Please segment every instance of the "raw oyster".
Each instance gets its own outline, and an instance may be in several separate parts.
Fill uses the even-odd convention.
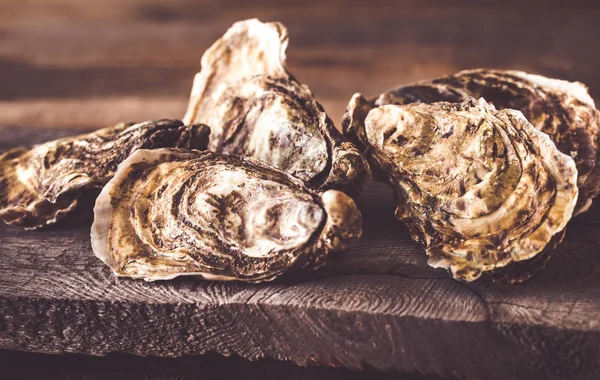
[[[178,149],[157,149],[153,150],[139,150],[121,164],[113,179],[104,187],[96,202],[94,223],[92,227],[92,245],[94,253],[110,267],[116,275],[151,280],[169,279],[182,275],[198,275],[210,280],[239,280],[251,282],[269,281],[294,268],[317,268],[323,264],[329,252],[342,250],[351,242],[360,237],[362,230],[361,215],[351,198],[336,190],[329,190],[322,193],[307,188],[301,180],[252,158]]]
[[[358,193],[369,175],[368,166],[355,146],[344,138],[334,126],[307,86],[300,84],[285,68],[288,39],[287,29],[279,22],[263,23],[255,19],[235,23],[229,30],[204,53],[201,63],[202,69],[195,77],[189,105],[183,120],[187,123],[205,123],[212,129],[209,150],[219,153],[235,154],[253,157],[287,172],[317,187],[338,189],[354,194]]]
[[[598,143],[600,123],[600,117],[593,100],[588,93],[587,89],[582,83],[553,79],[518,71],[476,69],[463,71],[450,76],[435,79],[396,89],[380,95],[375,105],[396,104],[407,104],[416,102],[429,103],[442,101],[453,102],[461,102],[470,97],[478,98],[482,97],[499,109],[510,108],[520,110],[535,128],[549,135],[560,151],[573,157],[577,165],[578,173],[579,200],[575,210],[576,215],[589,209],[593,199],[600,191],[600,158],[598,154]]]
[[[118,164],[139,148],[178,147],[192,149],[205,149],[210,131],[208,127],[201,125],[184,126],[182,122],[175,120],[158,120],[138,124],[124,123],[91,133],[61,139],[37,145],[31,148],[19,147],[0,155],[0,219],[6,223],[19,225],[29,229],[33,229],[53,224],[72,212],[80,202],[89,203],[91,213],[93,198],[104,184],[113,176]]]
[[[564,229],[572,214],[577,198],[577,171],[573,159],[559,151],[547,135],[534,129],[519,110],[498,110],[484,101],[471,98],[461,103],[445,103],[398,105],[386,105],[372,109],[364,98],[357,94],[351,100],[344,124],[347,133],[352,134],[364,145],[372,166],[380,178],[385,178],[394,189],[399,202],[396,212],[397,219],[405,222],[413,238],[423,244],[429,257],[429,265],[449,269],[455,278],[467,281],[476,280],[483,272],[498,271],[512,263],[529,262],[539,265],[541,260],[532,260],[538,255],[546,255],[545,248],[558,243],[562,238]],[[524,270],[508,281],[522,281],[532,274]]]

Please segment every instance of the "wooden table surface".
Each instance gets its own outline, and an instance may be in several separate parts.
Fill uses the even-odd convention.
[[[298,274],[269,285],[211,283],[191,278],[156,284],[116,279],[89,251],[89,225],[33,233],[0,226],[0,348],[58,353],[69,352],[99,355],[114,351],[148,355],[174,356],[209,352],[351,368],[362,368],[468,379],[543,378],[599,379],[600,369],[600,202],[569,225],[567,237],[544,272],[522,286],[493,285],[485,279],[468,285],[453,281],[442,271],[428,268],[424,253],[392,218],[392,196],[384,185],[370,184],[359,202],[365,217],[366,233],[361,245],[335,257],[330,266],[312,276]],[[182,117],[202,52],[235,21],[255,16],[264,21],[279,20],[288,26],[290,34],[289,59],[291,73],[310,87],[334,120],[339,122],[347,101],[355,91],[372,96],[390,87],[474,67],[518,69],[586,83],[595,99],[600,101],[600,7],[593,1],[506,1],[487,4],[480,1],[328,1],[278,2],[274,0],[166,1],[109,0],[95,3],[72,0],[0,0],[0,150],[119,122]]]

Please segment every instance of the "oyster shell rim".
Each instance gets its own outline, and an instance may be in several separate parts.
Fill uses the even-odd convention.
[[[345,114],[343,124],[343,132],[354,140],[357,145],[362,147],[373,170],[374,178],[378,181],[386,182],[392,188],[398,203],[396,211],[396,218],[400,221],[407,217],[406,210],[403,206],[406,201],[404,196],[400,194],[393,180],[375,156],[372,145],[366,142],[368,138],[366,133],[365,120],[373,109],[380,108],[365,99],[360,93],[355,93],[351,99]],[[433,267],[441,267],[451,272],[453,278],[465,281],[472,281],[478,278],[484,272],[491,272],[495,270],[500,270],[512,263],[518,263],[532,258],[544,253],[545,249],[558,244],[562,238],[550,245],[552,238],[564,232],[566,226],[569,221],[578,198],[578,189],[576,184],[577,174],[574,161],[570,156],[563,153],[558,150],[548,135],[532,127],[530,132],[541,141],[543,145],[552,147],[556,156],[564,158],[571,173],[569,179],[573,188],[575,195],[566,207],[567,212],[560,225],[552,235],[550,240],[540,250],[527,256],[523,256],[520,260],[511,260],[501,266],[495,266],[484,270],[474,276],[467,276],[457,277],[457,270],[453,269],[451,265],[440,260],[436,263],[432,262],[430,250],[425,241],[415,235],[414,228],[408,225],[412,238],[421,244],[429,257],[428,264]],[[502,110],[522,120],[527,124],[531,125],[519,110]],[[569,207],[572,213],[567,217]],[[478,102],[489,104],[482,99]],[[389,105],[393,107],[403,107],[398,105]],[[451,105],[454,103],[445,103]]]
[[[105,185],[96,200],[94,211],[95,216],[90,233],[94,255],[107,265],[116,276],[121,277],[139,278],[149,281],[169,280],[181,276],[198,276],[207,280],[234,281],[240,281],[252,283],[271,281],[299,267],[304,267],[308,266],[312,269],[317,269],[326,263],[322,260],[332,252],[337,252],[345,249],[359,239],[362,234],[362,217],[360,211],[352,199],[342,192],[335,190],[327,190],[323,192],[309,188],[303,181],[286,172],[273,167],[251,157],[246,156],[222,155],[207,151],[185,151],[175,148],[160,148],[151,150],[139,149],[121,163],[113,178]],[[325,217],[319,228],[312,233],[310,239],[301,246],[293,249],[302,251],[285,270],[257,278],[246,278],[210,273],[205,271],[175,272],[148,277],[143,274],[135,275],[118,272],[116,264],[109,253],[108,241],[113,208],[111,191],[118,191],[118,185],[120,181],[125,181],[129,174],[128,169],[138,163],[147,163],[153,159],[148,159],[147,155],[159,156],[172,153],[189,155],[190,159],[198,158],[201,154],[204,157],[234,157],[242,162],[247,162],[253,165],[257,165],[285,177],[291,185],[311,194],[313,198],[319,201],[318,205],[324,211]],[[352,228],[344,228],[344,220],[348,220]],[[156,160],[157,165],[162,163]]]

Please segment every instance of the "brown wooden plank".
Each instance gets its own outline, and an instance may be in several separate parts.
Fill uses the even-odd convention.
[[[168,2],[150,1],[79,2],[71,0],[35,1],[19,7],[19,0],[1,0],[0,8],[0,125],[16,124],[38,126],[76,126],[97,127],[123,120],[141,120],[158,117],[181,117],[202,52],[236,20],[253,17],[284,22],[289,28],[291,40],[288,55],[292,72],[311,87],[334,120],[339,121],[349,98],[356,90],[372,96],[393,86],[473,67],[490,67],[520,69],[587,83],[596,99],[600,96],[600,50],[593,48],[600,33],[600,6],[591,2],[578,2],[567,7],[564,2],[518,2],[490,4],[462,0],[451,4],[443,1],[395,2],[385,7],[363,2],[314,1],[307,5],[272,1],[251,2],[237,1],[192,3],[187,1]]]
[[[114,351],[141,355],[176,356],[209,352],[255,359],[266,358],[292,361],[301,365],[316,364],[357,369],[367,366],[377,369],[465,379],[560,378],[597,379],[600,375],[600,225],[577,220],[570,226],[564,243],[557,249],[546,269],[524,285],[495,285],[484,279],[468,285],[450,279],[444,272],[427,267],[424,253],[392,217],[393,198],[385,185],[370,183],[358,202],[365,219],[365,235],[359,245],[333,257],[329,266],[315,273],[296,273],[271,284],[253,284],[210,282],[190,278],[154,283],[117,278],[92,254],[89,239],[89,226],[66,227],[34,232],[3,226],[0,231],[0,348],[52,353],[81,353],[101,356]],[[48,138],[52,135],[36,136],[37,130],[21,128],[14,136],[14,143]],[[15,129],[4,129],[1,134],[9,142]],[[598,204],[589,214],[594,221],[600,214]]]
[[[598,3],[593,0],[573,0],[566,2],[559,0],[530,0],[526,2],[519,0],[506,0],[502,2],[483,2],[479,0],[457,0],[450,2],[443,0],[403,0],[399,1],[381,0],[372,0],[367,3],[362,0],[306,0],[302,2],[293,2],[282,0],[257,0],[250,2],[242,0],[223,0],[216,2],[212,0],[172,0],[167,4],[160,0],[106,0],[102,2],[83,2],[76,0],[27,0],[27,7],[23,7],[21,0],[0,0],[0,21],[5,25],[47,22],[49,18],[64,21],[80,20],[89,21],[108,21],[112,20],[127,21],[138,20],[158,22],[169,22],[187,20],[206,20],[225,17],[224,12],[237,17],[250,12],[270,12],[274,15],[289,13],[311,14],[318,15],[344,12],[355,9],[371,12],[382,10],[425,11],[455,9],[468,11],[484,9],[516,12],[530,10],[541,11],[549,9],[574,10],[598,9]]]
[[[16,128],[24,125],[44,128],[60,126],[76,129],[96,129],[112,125],[124,121],[137,122],[164,118],[175,119],[180,119],[185,111],[187,104],[187,100],[184,96],[180,99],[153,97],[108,97],[110,98],[74,99],[38,99],[18,101],[0,101],[0,116],[4,123],[0,123],[5,129]]]
[[[114,354],[103,357],[95,357],[69,354],[61,356],[0,350],[0,365],[3,369],[3,377],[12,380],[162,380],[204,380],[227,379],[262,380],[369,380],[375,379],[382,380],[454,380],[450,378],[429,377],[401,374],[390,372],[382,373],[372,369],[364,371],[353,371],[345,369],[320,367],[299,367],[291,363],[266,359],[255,361],[250,361],[236,356],[226,357],[214,354],[199,356],[188,356],[176,358],[138,357],[132,355]]]
[[[472,379],[549,378],[600,379],[600,249],[599,236],[600,204],[571,222],[566,239],[544,272],[523,286],[496,286],[485,280],[466,285],[448,279],[446,273],[428,268],[422,251],[391,217],[392,198],[386,186],[370,184],[360,202],[367,228],[361,245],[333,258],[331,265],[314,274],[293,274],[273,284],[257,285],[210,283],[191,278],[156,284],[116,279],[92,256],[88,241],[89,225],[34,233],[6,227],[0,227],[0,348],[59,353],[72,352],[100,355],[113,351],[147,355],[174,356],[212,352],[254,359],[264,357],[304,364],[320,364],[353,368],[367,367]],[[334,120],[339,121],[347,101],[356,90],[372,96],[392,86],[472,67],[516,68],[587,83],[596,99],[600,98],[600,50],[594,48],[600,31],[600,5],[594,1],[507,1],[503,2],[457,1],[328,1],[290,2],[270,0],[251,2],[237,0],[211,1],[110,0],[99,2],[59,0],[0,0],[0,151],[16,144],[31,144],[72,133],[61,126],[80,131],[126,120],[134,121],[183,115],[192,79],[203,51],[235,21],[251,17],[285,22],[292,38],[288,52],[291,72],[311,87]]]

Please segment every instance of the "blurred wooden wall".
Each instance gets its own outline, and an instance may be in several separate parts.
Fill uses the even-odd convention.
[[[265,21],[280,20],[289,28],[290,40],[288,51],[290,69],[300,81],[308,84],[334,120],[339,121],[348,100],[355,91],[373,96],[390,87],[474,67],[487,67],[519,69],[587,83],[596,99],[600,99],[600,2],[594,1],[424,1],[349,1],[201,0],[147,1],[127,0],[83,1],[79,0],[0,0],[0,125],[87,128],[99,127],[123,120],[136,121],[162,117],[179,118],[183,116],[193,76],[198,69],[201,55],[234,21],[254,17]]]

